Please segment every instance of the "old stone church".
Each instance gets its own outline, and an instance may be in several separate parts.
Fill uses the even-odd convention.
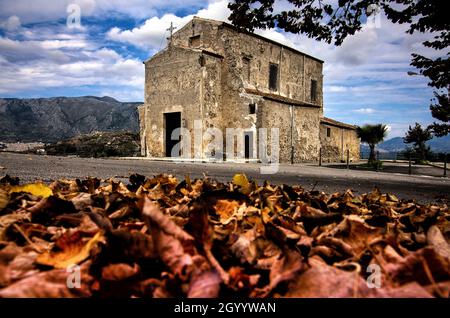
[[[139,109],[142,155],[149,157],[169,157],[176,140],[170,140],[173,129],[183,127],[193,132],[194,122],[200,120],[203,128],[214,127],[224,130],[228,128],[244,128],[242,141],[245,145],[245,158],[258,159],[257,128],[279,128],[279,162],[290,163],[318,161],[320,152],[324,162],[345,160],[348,148],[351,160],[359,160],[359,143],[354,126],[323,117],[323,62],[319,59],[253,33],[239,31],[231,24],[196,17],[172,36],[166,49],[156,54],[145,62],[145,103]],[[198,150],[203,157],[205,149]]]

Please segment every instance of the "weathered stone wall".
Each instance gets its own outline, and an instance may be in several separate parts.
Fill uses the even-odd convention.
[[[240,126],[246,129],[269,128],[280,128],[280,162],[291,163],[291,144],[294,148],[293,162],[317,161],[320,144],[319,137],[319,124],[322,111],[322,63],[316,60],[294,52],[279,45],[239,32],[224,27],[221,38],[223,45],[222,53],[225,57],[224,64],[224,78],[226,82],[225,95],[224,119],[228,121],[228,127]],[[293,99],[299,102],[315,104],[316,108],[312,107],[302,107],[266,100],[255,94],[246,94],[244,89],[251,89]],[[278,91],[269,90],[269,63],[275,63],[279,65]],[[313,103],[310,98],[310,79],[317,79],[317,100]],[[248,114],[250,102],[256,104],[257,110],[257,117],[252,121]],[[249,63],[250,68],[249,77],[246,69],[245,62]],[[292,121],[294,125],[291,133]]]
[[[164,113],[181,112],[182,127],[190,131],[192,145],[191,152],[194,156],[196,151],[202,151],[202,149],[194,149],[194,121],[199,120],[204,128],[222,126],[221,79],[221,58],[205,54],[198,50],[193,50],[170,46],[169,48],[150,59],[146,64],[145,104],[139,111],[141,122],[141,142],[145,145],[143,154],[152,157],[165,157],[165,132]]]
[[[235,72],[240,80],[241,88],[251,88],[268,93],[274,93],[300,101],[314,104],[323,107],[323,76],[322,72],[323,62],[315,58],[266,39],[243,32],[238,32],[234,29],[223,25],[219,22],[195,18],[174,35],[171,44],[183,47],[200,48],[215,52],[224,56],[231,62],[226,65],[230,72]],[[269,88],[269,63],[279,64],[278,90],[272,92]],[[311,101],[311,80],[317,80],[317,101]],[[244,64],[244,60],[249,61],[250,73],[249,79]],[[193,37],[197,40],[192,41]]]
[[[171,43],[174,46],[194,48],[200,48],[218,53],[223,53],[222,44],[220,40],[221,30],[221,22],[194,18],[182,28],[173,35]]]
[[[279,128],[280,154],[280,162],[290,163],[293,158],[294,163],[301,162],[309,162],[318,160],[318,157],[320,145],[317,133],[319,129],[319,109],[307,107],[292,106],[270,101],[265,101],[259,105],[261,110],[258,114],[260,117],[259,126],[267,128]]]
[[[324,123],[320,123],[320,138],[322,150],[322,162],[346,162],[347,158],[347,149],[350,149],[350,161],[354,162],[360,160],[360,142],[356,132],[356,130],[331,125]],[[330,136],[327,138],[327,128],[330,128]]]
[[[141,146],[141,156],[146,156],[147,154],[147,145],[146,138],[147,134],[146,127],[147,116],[146,115],[146,110],[147,106],[144,104],[145,105],[140,105],[138,108],[139,123],[139,127]]]
[[[317,134],[319,131],[321,108],[299,107],[293,107],[294,113],[294,162],[313,162],[318,160],[320,145],[320,141]]]
[[[170,48],[154,57],[146,63],[145,105],[146,109],[145,122],[145,140],[147,152],[146,155],[153,157],[161,157],[165,156],[165,132],[164,113],[177,112],[181,112],[182,122],[184,121],[188,124],[201,117],[200,112],[200,98],[201,88],[200,88],[202,73],[199,61],[200,54],[195,52],[174,47]]]
[[[279,128],[279,132],[280,162],[291,162],[291,119],[290,110],[289,106],[285,105],[275,102],[268,101],[264,101],[260,106],[259,112],[258,114],[261,118],[259,122],[261,127],[269,129],[272,128]],[[269,153],[271,150],[269,146]]]
[[[222,58],[217,57],[206,54],[201,54],[202,62],[200,85],[200,117],[196,118],[201,120],[202,136],[208,128],[217,128],[223,131],[223,107],[226,105],[223,103],[222,88]],[[206,146],[213,139],[209,138],[202,138],[202,147],[199,149],[193,149],[193,154],[199,157],[204,157],[204,155],[207,151]],[[192,128],[192,124],[188,127]],[[193,132],[191,128],[191,135]]]

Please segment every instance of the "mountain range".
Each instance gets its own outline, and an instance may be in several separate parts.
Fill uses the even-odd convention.
[[[412,148],[412,144],[405,144],[402,137],[396,137],[385,141],[377,145],[376,149],[380,152],[399,152],[404,150],[408,147]],[[435,137],[426,143],[430,148],[432,152],[439,153],[446,153],[444,152],[450,153],[450,135],[439,138]],[[370,151],[368,145],[361,144],[361,151],[365,153]]]
[[[108,132],[127,131],[135,133],[139,131],[139,123],[137,107],[143,103],[122,103],[111,97],[82,96],[84,97],[63,97],[30,99],[0,98],[0,142],[39,142],[50,143],[78,136],[82,134],[89,134],[97,131]],[[377,147],[378,152],[398,152],[406,149],[409,145],[405,144],[400,136],[381,142]],[[433,152],[450,152],[450,135],[439,138],[434,138],[427,143]],[[361,150],[364,154],[369,151],[368,145],[361,144]]]
[[[0,142],[53,142],[84,134],[88,134],[97,131],[122,131],[139,132],[139,124],[137,108],[141,103],[123,103],[107,96],[103,97],[85,96],[83,97],[63,97],[30,99],[0,98]]]

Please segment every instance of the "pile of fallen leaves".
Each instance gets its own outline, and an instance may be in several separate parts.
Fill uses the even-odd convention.
[[[20,185],[17,179],[6,176],[0,179],[0,297],[322,297],[450,297],[450,213],[446,204],[424,206],[412,201],[400,201],[392,194],[382,194],[377,188],[371,193],[356,196],[351,192],[327,194],[316,191],[307,191],[299,186],[259,184],[237,174],[231,183],[224,184],[209,178],[180,181],[171,176],[163,175],[148,179],[140,175],[132,175],[127,184],[110,179],[58,180],[48,186],[40,183]]]

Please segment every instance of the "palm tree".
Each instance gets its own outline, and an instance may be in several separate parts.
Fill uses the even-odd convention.
[[[368,162],[369,164],[376,161],[375,154],[375,145],[383,141],[387,134],[387,126],[382,124],[378,124],[376,125],[365,125],[362,127],[358,127],[357,130],[358,137],[362,140],[360,141],[366,143],[370,146],[370,154]]]

